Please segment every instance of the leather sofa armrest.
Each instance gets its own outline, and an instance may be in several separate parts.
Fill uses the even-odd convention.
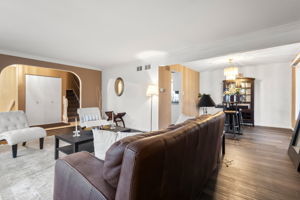
[[[81,152],[72,154],[61,159],[57,160],[55,167],[54,190],[53,200],[80,200],[84,199],[89,200],[111,200],[115,198],[115,189],[110,186],[102,177],[103,172],[103,161],[98,159],[92,155],[86,152]]]

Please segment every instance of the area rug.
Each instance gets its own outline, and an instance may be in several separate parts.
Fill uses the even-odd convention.
[[[12,159],[11,146],[7,145],[0,145],[0,200],[49,200],[53,199],[54,163],[55,165],[54,154],[54,136],[49,136],[45,138],[44,150],[39,150],[39,144],[38,140],[27,142],[27,146],[18,145],[18,158]]]

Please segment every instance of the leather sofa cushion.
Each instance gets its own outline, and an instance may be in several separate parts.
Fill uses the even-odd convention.
[[[77,200],[87,199],[92,200],[114,200],[115,196],[116,190],[112,187],[103,179],[102,175],[103,165],[103,161],[95,157],[87,152],[79,152],[64,157],[56,162],[55,171],[54,200],[68,199]]]
[[[104,178],[112,187],[117,188],[117,186],[121,170],[122,160],[123,162],[123,157],[126,146],[130,143],[143,138],[150,137],[156,135],[161,134],[168,131],[167,129],[163,130],[157,131],[126,137],[116,142],[107,150],[104,162],[103,172],[103,176]]]

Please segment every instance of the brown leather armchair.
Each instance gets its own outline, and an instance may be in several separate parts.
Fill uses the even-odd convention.
[[[213,172],[216,168],[221,148],[224,123],[224,113],[219,113],[213,116],[202,116],[168,128],[164,130],[127,137],[114,143],[107,152],[104,161],[98,159],[86,152],[75,153],[57,161],[55,169],[54,200],[101,200],[111,200],[115,199],[120,200],[153,200],[162,199],[166,200],[183,199],[194,199],[199,197],[205,184]]]

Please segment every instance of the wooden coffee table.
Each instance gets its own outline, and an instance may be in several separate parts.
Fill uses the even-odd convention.
[[[77,153],[75,152],[83,151],[94,152],[94,148],[93,141],[94,140],[92,131],[91,130],[87,131],[81,131],[79,137],[73,137],[73,132],[65,134],[55,135],[55,159],[58,159],[59,155],[59,151],[60,151],[66,154]],[[59,146],[59,142],[61,140],[65,142],[70,144],[68,145],[60,147]]]

